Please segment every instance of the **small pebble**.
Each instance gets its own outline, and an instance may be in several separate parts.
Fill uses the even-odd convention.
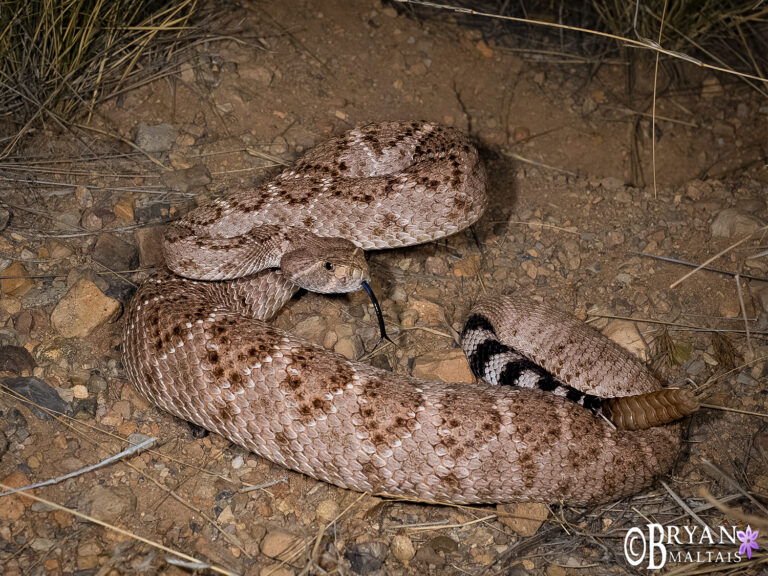
[[[88,398],[89,394],[88,395],[88,390],[86,386],[81,384],[79,384],[72,387],[72,393],[76,399],[83,399]]]

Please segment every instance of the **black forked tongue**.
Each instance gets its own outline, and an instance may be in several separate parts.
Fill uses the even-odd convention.
[[[386,340],[393,344],[394,343],[387,334],[380,305],[373,291],[367,282],[363,281],[361,285],[367,293],[371,301],[376,314],[380,332],[380,338],[374,349],[384,340]]]

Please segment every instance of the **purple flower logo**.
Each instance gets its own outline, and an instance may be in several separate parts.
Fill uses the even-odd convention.
[[[759,530],[752,531],[750,526],[748,524],[746,531],[738,531],[737,536],[741,543],[738,554],[743,555],[746,553],[748,559],[751,559],[752,551],[758,549],[757,539],[759,534]]]

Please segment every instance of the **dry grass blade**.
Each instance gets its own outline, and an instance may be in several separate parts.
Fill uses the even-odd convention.
[[[191,36],[190,18],[197,12],[197,0],[179,0],[169,3],[158,0],[29,0],[7,0],[0,11],[0,115],[4,116],[9,137],[0,157],[8,156],[24,135],[40,122],[51,121],[63,126],[79,116],[91,117],[95,106],[124,88],[128,79],[139,79],[151,72],[151,67],[139,66],[140,60],[147,58],[166,62]]]
[[[436,9],[448,10],[456,13],[521,23],[525,23],[530,25],[577,32],[617,40],[626,45],[636,48],[648,49],[674,58],[692,63],[702,68],[725,73],[753,80],[760,83],[768,84],[768,80],[758,75],[739,72],[725,66],[717,66],[705,63],[684,53],[662,47],[657,43],[646,38],[635,39],[607,32],[541,20],[509,16],[476,10],[459,6],[455,6],[423,0],[397,0],[404,4],[418,5]],[[758,19],[762,16],[752,16]]]
[[[25,497],[41,503],[63,512],[68,513],[82,519],[99,525],[113,531],[146,544],[198,566],[204,567],[214,572],[231,576],[235,576],[236,573],[218,566],[206,563],[186,554],[167,547],[163,545],[93,517],[65,507],[50,501],[0,483],[0,489],[6,490],[15,494],[21,494]]]

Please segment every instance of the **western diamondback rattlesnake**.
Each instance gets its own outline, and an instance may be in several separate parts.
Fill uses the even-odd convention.
[[[600,334],[566,314],[518,297],[503,297],[481,304],[472,314],[464,334],[464,345],[474,372],[492,384],[461,385],[421,380],[357,363],[263,323],[301,287],[320,292],[343,292],[364,287],[369,275],[361,249],[406,246],[447,236],[477,221],[486,206],[485,174],[475,149],[460,131],[427,123],[387,123],[361,127],[313,149],[274,180],[258,189],[237,191],[192,212],[168,230],[164,248],[170,270],[142,284],[127,311],[123,344],[125,365],[133,384],[157,406],[213,431],[281,465],[346,488],[462,503],[530,500],[581,505],[619,498],[643,489],[671,467],[680,443],[680,426],[672,424],[636,431],[618,430],[598,413],[611,413],[618,422],[644,420],[651,425],[681,416],[693,408],[672,391],[657,392],[661,387],[640,362]],[[603,402],[596,398],[638,395],[629,402]]]

